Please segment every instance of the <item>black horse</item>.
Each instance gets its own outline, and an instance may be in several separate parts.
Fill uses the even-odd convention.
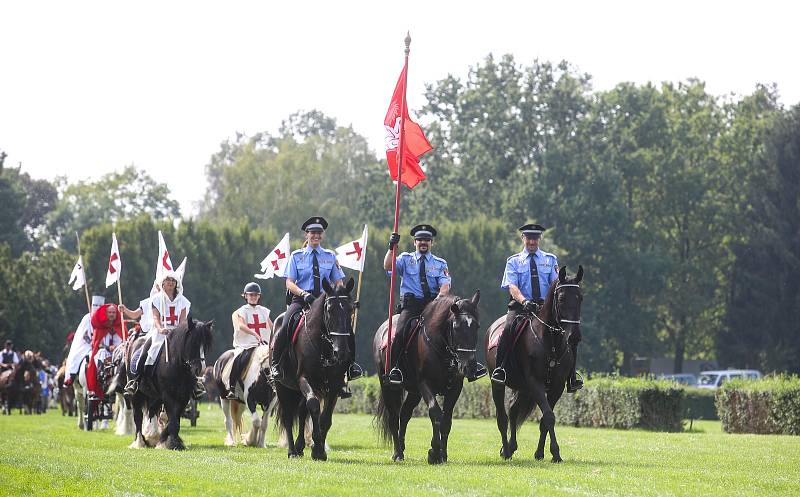
[[[406,357],[406,372],[402,388],[390,384],[382,378],[381,395],[376,416],[380,421],[378,426],[384,440],[394,442],[393,461],[402,461],[404,457],[406,428],[414,409],[422,397],[428,407],[433,431],[428,457],[430,465],[447,462],[447,444],[452,422],[452,413],[463,387],[463,380],[468,368],[475,367],[477,335],[479,328],[478,303],[481,295],[478,290],[471,299],[462,299],[454,296],[440,297],[427,304],[418,323],[414,324],[407,334],[410,342]],[[373,341],[373,355],[378,371],[385,371],[385,341],[388,325],[388,319],[378,328]],[[444,395],[443,407],[439,406],[435,395]],[[393,316],[394,324],[398,316]],[[403,400],[404,389],[407,393]]]
[[[312,458],[316,460],[326,460],[325,441],[332,422],[332,414],[340,391],[343,387],[345,374],[355,355],[349,344],[352,327],[352,314],[355,306],[350,295],[355,282],[350,278],[346,285],[331,286],[327,280],[321,281],[324,293],[313,302],[300,323],[296,341],[290,346],[288,373],[275,385],[278,400],[276,420],[287,434],[288,448],[288,457],[302,457],[305,446],[303,431],[307,415],[310,414],[313,422],[312,437],[313,443]],[[297,440],[293,440],[293,426],[297,421],[299,428]],[[283,317],[279,316],[275,324],[277,330],[284,325]],[[287,329],[289,340],[296,330]]]
[[[517,430],[538,404],[541,411],[540,436],[535,456],[538,461],[544,458],[544,445],[549,432],[552,462],[562,462],[554,430],[555,420],[553,409],[562,395],[574,361],[568,341],[571,334],[579,332],[581,302],[583,297],[579,284],[583,276],[583,269],[580,265],[577,275],[573,278],[566,278],[566,267],[561,268],[558,279],[549,289],[544,303],[538,315],[521,316],[513,329],[516,344],[513,350],[513,366],[509,371],[505,386],[512,389],[512,402],[507,413],[504,400],[505,388],[502,384],[492,382],[492,394],[496,409],[497,425],[502,437],[501,457],[509,460],[517,449]],[[490,371],[496,367],[496,348],[492,342],[492,337],[504,328],[506,316],[502,316],[489,327],[486,336],[487,361]],[[506,436],[510,417],[510,440]]]
[[[160,434],[159,446],[181,451],[186,448],[179,435],[181,415],[184,411],[192,395],[197,377],[201,375],[205,367],[205,356],[209,350],[213,339],[212,332],[213,320],[205,323],[195,320],[190,316],[186,321],[171,331],[163,345],[151,377],[142,377],[137,393],[130,399],[133,407],[134,421],[136,429],[135,439],[131,446],[133,448],[145,447],[150,445],[143,434],[142,427],[145,408],[152,426],[163,405],[169,422]],[[133,343],[126,357],[126,370],[130,370],[130,362],[134,352],[145,344],[148,339],[141,337]],[[169,362],[167,362],[163,347],[169,347]]]

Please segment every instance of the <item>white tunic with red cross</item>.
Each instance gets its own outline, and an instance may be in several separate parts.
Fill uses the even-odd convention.
[[[152,296],[152,308],[156,309],[161,315],[161,319],[162,327],[168,330],[172,330],[178,326],[181,314],[185,309],[188,316],[191,303],[180,293],[172,300],[162,292]],[[154,324],[148,334],[151,340],[151,346],[149,350],[145,365],[154,365],[159,353],[166,338],[165,334],[160,333]]]
[[[260,336],[262,340],[268,343],[270,339],[272,330],[268,327],[270,310],[260,305],[253,306],[246,304],[240,307],[236,312],[244,321],[248,328]],[[258,339],[252,335],[235,328],[233,339],[233,347],[236,349],[247,349],[257,346],[259,343]]]

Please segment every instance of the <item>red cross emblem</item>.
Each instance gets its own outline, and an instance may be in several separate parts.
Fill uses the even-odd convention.
[[[361,257],[363,249],[360,246],[359,242],[355,241],[354,243],[353,241],[354,249],[352,252],[346,252],[345,254],[347,255],[356,254],[356,261],[359,261]]]
[[[260,329],[266,329],[267,327],[267,323],[261,323],[259,319],[259,314],[255,314],[253,315],[254,321],[252,324],[247,323],[247,327],[255,331],[259,337],[261,336]]]
[[[274,252],[277,254],[278,258],[279,259],[271,261],[274,269],[275,270],[277,271],[279,269],[278,264],[278,260],[280,260],[286,258],[286,254],[281,252],[277,247]]]
[[[172,270],[172,267],[170,267],[170,263],[166,260],[170,257],[168,251],[165,251],[164,255],[162,258],[162,264],[164,268],[168,270]]]
[[[167,324],[173,326],[177,323],[178,317],[175,313],[175,306],[169,306],[169,314],[166,318]]]
[[[108,271],[112,274],[116,272],[116,270],[113,265],[114,261],[118,260],[119,258],[118,254],[117,253],[113,253],[110,257]]]

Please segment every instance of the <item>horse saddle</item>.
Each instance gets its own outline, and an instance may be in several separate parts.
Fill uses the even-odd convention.
[[[404,343],[401,351],[406,352],[416,337],[421,327],[422,319],[421,317],[414,317],[406,322],[403,335],[406,337],[405,345]],[[384,332],[381,344],[381,350],[385,350],[388,345],[388,329]],[[395,324],[396,325],[399,315],[392,316],[393,322],[393,329]],[[399,334],[399,333],[392,333],[392,344]]]
[[[234,379],[236,382],[241,382],[247,374],[254,356],[254,352],[258,347],[250,347],[252,348],[245,349],[232,360],[227,362],[222,372],[222,376],[229,379],[229,384],[233,384],[232,378],[230,378],[234,365],[238,366],[240,373],[240,377]]]
[[[512,327],[512,332],[514,337],[512,347],[513,347],[522,335],[528,325],[529,319],[527,316],[521,315],[517,315],[514,323]],[[498,347],[501,336],[505,326],[495,326],[491,333],[489,340],[489,349]]]
[[[299,332],[304,322],[305,318],[305,312],[302,311],[294,313],[294,314],[287,323],[287,330],[290,330],[292,334],[291,337],[291,342],[293,346],[296,343]]]

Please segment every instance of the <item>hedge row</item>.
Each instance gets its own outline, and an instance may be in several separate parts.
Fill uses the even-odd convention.
[[[734,433],[781,434],[800,435],[800,376],[775,376],[757,381],[736,380],[727,383],[717,391],[716,405],[723,428],[726,432]]]
[[[565,393],[557,405],[555,412],[559,424],[579,426],[621,428],[625,429],[636,428],[663,431],[681,431],[684,414],[682,406],[685,391],[671,382],[626,378],[615,378],[607,377],[588,380],[583,390],[574,395]],[[454,418],[494,418],[495,412],[489,380],[485,378],[477,382],[466,383],[454,411]],[[380,393],[378,378],[373,376],[351,383],[352,398],[337,403],[337,412],[374,414]],[[427,410],[421,402],[413,413],[418,416],[427,416]]]
[[[684,387],[683,412],[683,419],[719,420],[715,404],[715,397],[716,391],[712,389],[708,389],[692,387]]]

